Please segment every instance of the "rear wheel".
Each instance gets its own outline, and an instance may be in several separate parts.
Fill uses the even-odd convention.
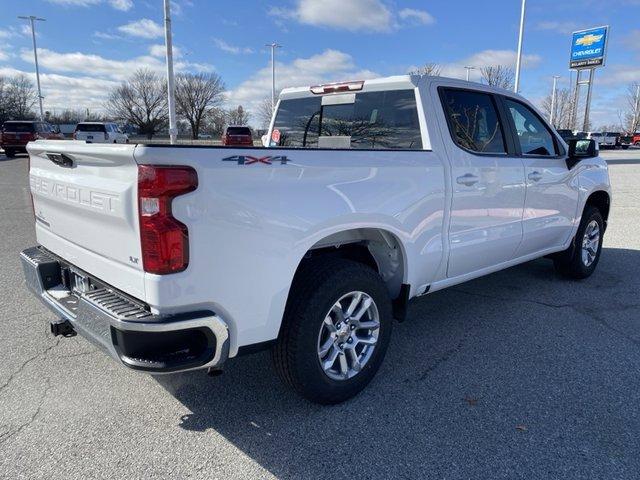
[[[583,279],[589,277],[595,270],[599,261],[602,247],[602,243],[604,231],[604,220],[598,208],[591,206],[587,206],[585,210],[572,247],[555,258],[554,263],[555,269],[565,276],[577,279]]]
[[[390,338],[392,325],[392,311],[390,298],[384,282],[374,270],[362,264],[342,259],[326,259],[308,264],[297,274],[286,310],[281,334],[273,351],[274,364],[281,379],[310,401],[322,404],[333,404],[343,402],[358,394],[373,378],[384,358]]]
[[[16,154],[15,150],[11,149],[6,149],[5,152],[6,157],[10,158],[14,158],[16,155]]]

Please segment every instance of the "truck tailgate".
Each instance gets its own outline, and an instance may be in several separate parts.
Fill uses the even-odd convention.
[[[134,145],[92,145],[81,142],[37,141],[29,144],[27,148],[30,156],[30,184],[36,220],[36,235],[39,244],[97,278],[139,299],[145,298],[137,204],[137,165],[134,159]]]

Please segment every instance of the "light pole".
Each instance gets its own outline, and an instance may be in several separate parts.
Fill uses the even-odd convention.
[[[271,55],[272,77],[272,111],[274,111],[276,103],[275,96],[276,98],[275,71],[275,52],[276,48],[280,48],[283,47],[275,42],[265,45],[271,48]]]
[[[470,80],[470,71],[472,70],[476,70],[477,68],[473,66],[467,66],[463,67],[466,69],[466,81],[469,82]]]
[[[636,132],[640,127],[638,124],[640,121],[640,84],[637,84],[636,87],[635,105],[634,114],[634,121],[632,127],[633,131],[630,133],[634,136]]]
[[[553,76],[553,81],[552,96],[551,103],[550,122],[552,126],[556,126],[554,124],[556,108],[557,81],[560,77],[561,78],[560,76]]]
[[[168,94],[169,126],[170,143],[175,145],[178,131],[176,123],[175,102],[175,83],[173,61],[172,34],[171,29],[171,23],[170,0],[164,0],[165,39],[166,47],[167,78]]]
[[[525,23],[526,7],[526,0],[522,0],[522,4],[519,35],[517,56],[515,77],[514,88],[515,93],[518,93],[519,89],[522,58],[523,43],[524,27]]]
[[[17,18],[22,19],[29,20],[30,22],[32,36],[34,55],[35,60],[36,80],[38,92],[39,107],[40,113],[40,120],[44,120],[43,99],[40,82],[39,68],[37,50],[35,28],[35,21],[45,21],[45,18],[40,18],[32,15],[30,16],[20,16]]]

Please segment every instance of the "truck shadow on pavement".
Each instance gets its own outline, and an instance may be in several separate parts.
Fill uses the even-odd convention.
[[[638,371],[640,367],[640,298],[640,250],[605,248],[596,274],[584,282],[562,280],[554,271],[550,261],[542,259],[436,293],[413,302],[408,321],[394,325],[393,338],[385,362],[371,385],[358,397],[340,406],[322,407],[304,401],[279,383],[267,352],[230,361],[221,377],[210,378],[201,373],[156,377],[159,383],[192,412],[176,420],[181,429],[202,433],[204,443],[208,434],[220,434],[278,478],[462,478],[523,478],[564,476],[569,470],[577,478],[615,472],[622,475],[638,471],[638,432],[640,419]],[[616,470],[606,470],[614,462]]]

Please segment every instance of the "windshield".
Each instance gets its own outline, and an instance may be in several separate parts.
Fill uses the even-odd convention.
[[[76,128],[76,131],[85,132],[104,132],[106,131],[105,126],[106,125],[98,124],[78,124]]]
[[[3,131],[6,132],[31,133],[35,132],[35,128],[33,123],[23,122],[5,122],[3,126]]]
[[[284,100],[280,102],[274,125],[274,136],[279,138],[277,145],[282,147],[311,148],[327,145],[345,146],[352,149],[404,149],[421,150],[422,144],[414,90],[396,90],[379,92],[357,93],[351,101],[335,102],[341,95],[330,96],[323,106],[322,96],[318,96]]]

